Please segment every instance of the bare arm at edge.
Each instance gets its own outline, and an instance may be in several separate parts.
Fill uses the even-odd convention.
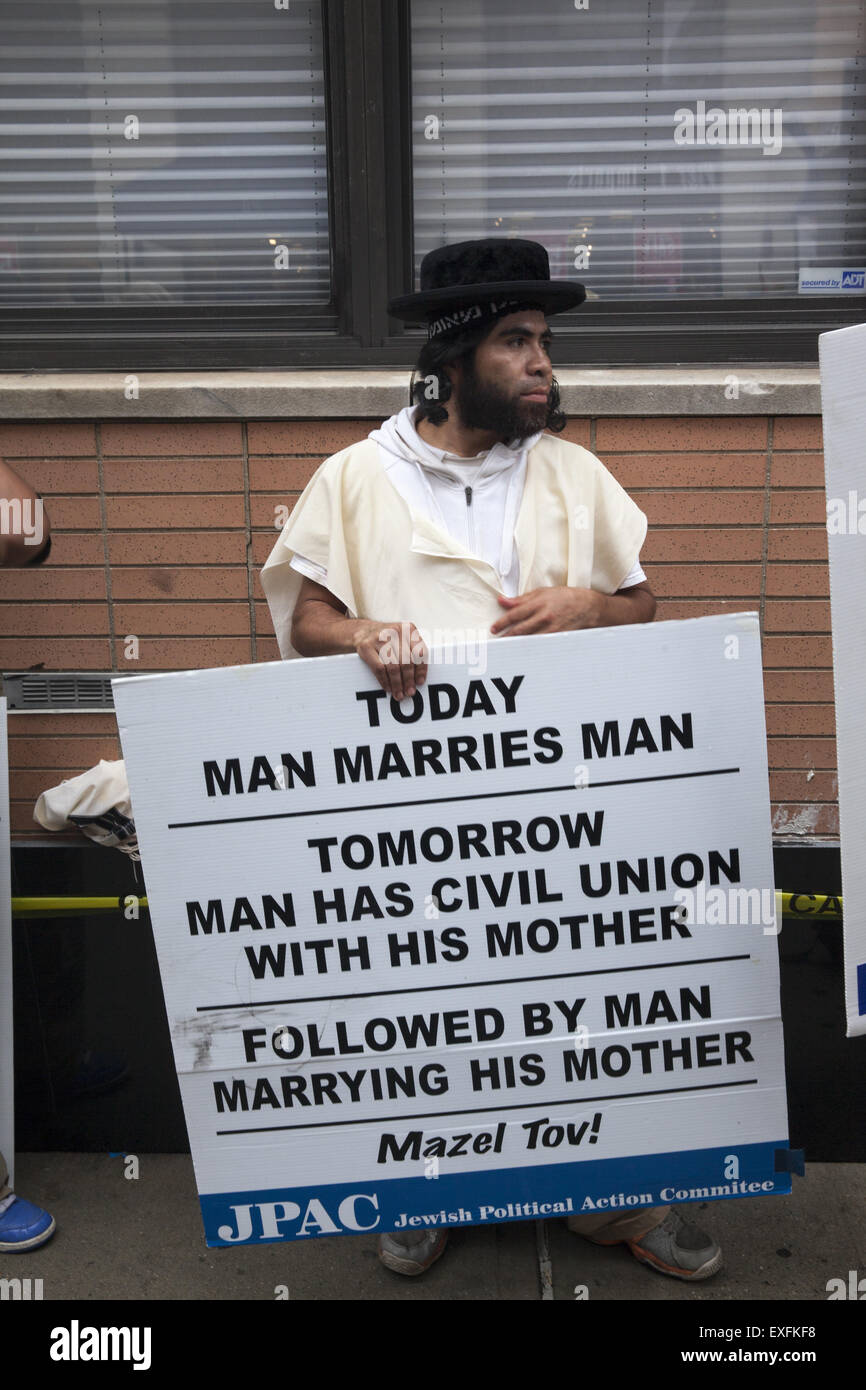
[[[9,465],[0,460],[0,498],[4,503],[0,517],[0,567],[22,567],[37,562],[50,536],[50,525],[41,499],[31,486]]]

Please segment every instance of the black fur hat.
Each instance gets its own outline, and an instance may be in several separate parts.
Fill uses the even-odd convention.
[[[429,337],[469,323],[474,319],[494,317],[531,304],[549,315],[577,307],[586,297],[585,286],[575,281],[551,281],[548,253],[540,243],[520,238],[485,238],[435,248],[422,259],[420,270],[420,291],[392,299],[388,305],[388,313],[408,323],[427,322]]]

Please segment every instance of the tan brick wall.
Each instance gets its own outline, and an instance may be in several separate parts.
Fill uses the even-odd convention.
[[[282,422],[55,423],[0,425],[0,455],[44,495],[53,533],[51,560],[36,570],[2,571],[0,582],[0,669],[135,671],[197,668],[277,659],[278,653],[258,573],[274,542],[276,507],[292,505],[322,459],[369,433],[369,419]],[[757,608],[762,621],[774,832],[779,837],[830,838],[838,836],[831,640],[820,418],[750,417],[572,419],[564,436],[595,450],[649,516],[649,533],[641,559],[659,602],[659,620]],[[10,732],[12,827],[16,840],[42,833],[31,818],[38,792],[106,758],[120,757],[113,714],[12,716]],[[139,660],[125,659],[124,638],[139,637]]]

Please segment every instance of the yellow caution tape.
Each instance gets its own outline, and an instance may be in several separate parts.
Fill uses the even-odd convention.
[[[78,897],[70,896],[42,897],[12,897],[12,916],[23,918],[86,915],[97,913],[147,909],[147,898],[130,894],[123,897]]]
[[[841,895],[814,894],[792,894],[783,892],[781,895],[783,911],[783,917],[801,919],[841,920],[843,916],[842,906],[843,902]]]
[[[88,915],[97,913],[148,909],[147,898],[128,895],[124,897],[12,897],[12,917],[30,917]],[[782,912],[784,918],[839,921],[843,916],[841,895],[791,893],[781,892]]]

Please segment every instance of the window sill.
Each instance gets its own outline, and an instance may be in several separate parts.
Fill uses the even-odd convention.
[[[132,419],[253,419],[386,418],[408,403],[409,366],[404,371],[368,369],[184,372],[142,372],[137,375],[102,372],[0,373],[0,417],[9,420]],[[821,413],[819,370],[811,367],[737,367],[736,371],[728,367],[631,367],[592,369],[565,368],[557,372],[564,408],[570,416],[640,416],[817,415]],[[126,398],[135,389],[138,398]]]

